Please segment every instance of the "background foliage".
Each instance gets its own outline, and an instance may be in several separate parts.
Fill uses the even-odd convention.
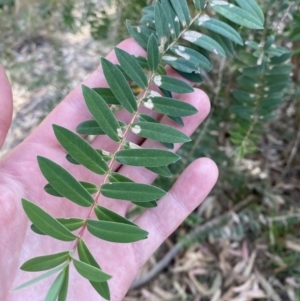
[[[220,180],[212,193],[201,207],[190,216],[180,228],[158,252],[142,273],[147,275],[148,270],[156,266],[174,244],[200,227],[200,231],[176,254],[176,260],[159,275],[157,280],[148,284],[144,289],[130,292],[127,300],[194,300],[198,295],[204,300],[245,300],[245,295],[252,301],[258,294],[262,300],[300,300],[299,241],[299,181],[300,169],[299,144],[300,140],[299,73],[300,38],[299,33],[300,18],[299,1],[259,0],[266,14],[266,28],[264,32],[242,30],[242,37],[255,42],[248,44],[247,48],[238,48],[233,58],[225,59],[214,58],[212,72],[202,74],[204,82],[200,87],[210,95],[213,110],[210,116],[194,135],[193,141],[180,151],[183,161],[173,168],[173,174],[178,175],[190,161],[201,156],[207,156],[216,161],[220,169]],[[94,39],[100,40],[109,47],[127,36],[123,20],[139,20],[141,10],[149,1],[131,1],[124,6],[124,1],[112,0],[108,2],[86,1],[82,3],[76,0],[62,1],[0,1],[1,27],[0,62],[8,69],[14,85],[36,91],[46,84],[53,87],[53,92],[46,105],[34,107],[42,112],[40,119],[53,101],[61,99],[75,83],[68,71],[69,66],[63,53],[65,49],[58,36],[70,32],[76,36],[87,30]],[[274,110],[273,119],[258,123],[247,148],[241,151],[240,139],[234,140],[234,133],[245,137],[245,130],[239,127],[241,120],[236,111],[237,102],[232,91],[240,88],[240,78],[246,66],[256,66],[261,54],[257,45],[263,45],[269,36],[274,36],[274,44],[292,51],[293,55],[288,61],[293,67],[291,80],[287,80],[288,86]],[[40,61],[39,56],[44,46],[50,48],[53,58],[47,67],[28,76],[28,70]],[[157,183],[166,189],[173,183],[160,178]],[[274,79],[274,85],[282,84],[282,79]],[[39,72],[47,75],[40,78]]]

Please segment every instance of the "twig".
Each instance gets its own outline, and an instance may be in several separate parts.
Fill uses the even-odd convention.
[[[298,149],[300,142],[300,124],[299,126],[296,139],[290,154],[289,158],[287,162],[287,164],[283,172],[283,176],[285,175],[287,171],[290,167],[298,151]]]
[[[224,222],[224,220],[228,220],[233,212],[238,212],[253,202],[253,197],[249,197],[235,206],[233,208],[222,215],[212,219],[208,221],[204,224],[199,226],[192,231],[187,235],[186,235],[184,239],[180,241],[168,252],[162,260],[158,262],[150,272],[144,276],[140,278],[135,280],[130,288],[130,290],[136,289],[140,287],[145,285],[153,279],[157,277],[170,263],[176,256],[185,246],[190,244],[198,237],[209,230],[218,226]]]
[[[294,5],[293,1],[292,3],[290,3],[288,8],[286,10],[282,18],[278,22],[275,27],[280,35],[283,31],[285,26],[284,27],[284,22],[289,13],[291,9]]]

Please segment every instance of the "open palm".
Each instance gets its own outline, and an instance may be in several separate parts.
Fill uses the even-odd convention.
[[[43,300],[54,277],[17,292],[11,292],[12,288],[36,276],[19,270],[20,264],[31,258],[70,250],[74,244],[66,242],[56,241],[51,238],[34,234],[30,229],[30,223],[22,208],[21,198],[25,198],[37,204],[55,217],[87,217],[89,209],[79,207],[63,198],[56,198],[49,195],[42,189],[47,182],[40,172],[36,159],[37,155],[47,157],[67,169],[79,180],[99,184],[102,176],[93,174],[81,166],[75,166],[66,161],[65,152],[56,139],[52,129],[52,124],[58,124],[73,131],[80,122],[91,119],[91,115],[85,105],[80,86],[70,93],[27,139],[2,159],[0,165],[0,300],[6,301]],[[160,200],[156,208],[146,210],[135,222],[149,233],[148,239],[130,244],[119,244],[102,241],[93,237],[86,231],[83,238],[104,271],[114,277],[109,282],[111,293],[111,300],[116,301],[122,300],[140,268],[160,245],[203,200],[212,188],[217,178],[217,169],[214,163],[207,159],[198,159],[181,175],[167,196]],[[189,136],[194,131],[209,113],[210,107],[208,97],[201,91],[196,88],[194,93],[178,96],[181,100],[192,103],[200,113],[184,119],[185,125],[181,130]],[[9,84],[2,69],[0,69],[0,146],[2,145],[11,121],[11,96]],[[71,270],[68,301],[102,300],[87,281],[83,278]],[[150,184],[156,178],[155,174],[143,168],[115,165],[114,169],[135,181]],[[108,199],[102,197],[100,201],[101,205],[116,212],[124,216],[132,203]],[[117,144],[105,136],[99,136],[91,143],[95,148],[99,148],[112,152],[116,149]],[[100,87],[107,86],[100,67],[83,84],[92,87]],[[132,54],[143,55],[144,51],[132,40],[127,40],[117,46]],[[129,139],[134,143],[148,147],[159,146],[156,142],[129,135]],[[122,110],[118,115],[118,119],[128,123],[130,115]],[[108,59],[115,63],[116,59],[113,52],[108,55]],[[162,122],[166,124],[172,122],[162,117]]]

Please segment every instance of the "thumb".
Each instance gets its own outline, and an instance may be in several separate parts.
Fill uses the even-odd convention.
[[[10,84],[4,70],[2,66],[0,64],[0,148],[2,147],[4,142],[12,120],[13,105],[12,98],[12,92]]]

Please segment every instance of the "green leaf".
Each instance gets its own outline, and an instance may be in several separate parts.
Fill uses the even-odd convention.
[[[179,35],[180,31],[180,27],[179,20],[177,22],[175,21],[176,15],[174,10],[169,1],[170,0],[162,0],[161,3],[165,13],[168,26],[172,39],[175,40]]]
[[[114,212],[107,209],[107,208],[100,206],[96,206],[98,207],[95,207],[94,211],[98,219],[104,221],[114,222],[118,223],[131,225],[136,227],[138,226],[129,220],[119,215]]]
[[[223,49],[227,57],[233,57],[235,52],[234,45],[233,47],[233,42],[227,38],[221,35],[214,32],[211,32],[210,35],[210,37],[216,41]]]
[[[226,56],[225,52],[221,45],[214,40],[208,36],[198,32],[194,31],[188,30],[182,36],[183,39],[192,43],[199,46],[200,47],[216,54],[224,57]]]
[[[123,107],[130,113],[134,113],[137,109],[137,103],[136,98],[133,93],[127,81],[124,76],[118,68],[118,67],[109,61],[104,58],[101,58],[102,67],[106,79],[115,96]]]
[[[177,70],[181,71],[182,72],[190,73],[198,71],[199,67],[182,58],[179,58],[174,56],[168,55],[166,55],[162,57],[162,62],[172,67]]]
[[[263,24],[265,20],[264,14],[261,9],[260,7],[255,0],[235,0],[240,7],[246,11],[252,14],[253,16],[258,18],[261,22]]]
[[[134,204],[140,207],[147,208],[154,208],[158,206],[156,201],[153,201],[149,202],[131,202]]]
[[[68,230],[73,231],[74,231],[82,227],[84,223],[84,221],[83,219],[73,218],[67,219],[69,218],[57,218],[56,220],[68,229]],[[45,233],[44,233],[40,230],[33,224],[31,226],[31,230],[36,233],[41,235],[45,235]]]
[[[131,127],[132,132],[142,137],[162,142],[171,143],[183,143],[191,141],[191,139],[183,133],[169,126],[157,123],[141,122],[136,123],[132,124],[132,129]]]
[[[84,166],[88,169],[96,173],[101,175],[105,174],[108,169],[107,165],[103,159],[99,154],[90,144],[80,137],[71,131],[67,129],[57,125],[53,125],[54,132],[57,139],[66,151],[79,163]]]
[[[66,241],[74,241],[77,237],[65,227],[61,224],[58,221],[36,205],[22,198],[22,205],[25,212],[28,217],[33,224],[40,230],[44,233],[59,240]]]
[[[119,124],[117,120],[106,103],[101,96],[91,89],[83,85],[82,88],[83,93],[86,104],[89,110],[99,125],[108,136],[115,141],[119,143],[120,139],[118,135],[118,131],[120,128]]]
[[[147,238],[148,232],[145,231],[136,226],[120,223],[104,221],[87,220],[87,228],[90,233],[99,238],[107,241],[121,243],[130,243],[138,241]]]
[[[73,157],[68,154],[66,156],[66,160],[72,164],[76,165],[80,165],[81,164],[77,162]]]
[[[83,135],[104,135],[105,133],[103,130],[95,120],[88,120],[79,124],[76,129],[77,133]],[[119,121],[118,120],[120,128],[123,128],[125,124],[123,122]],[[97,150],[96,150],[96,151],[100,152]],[[101,153],[100,154],[101,156]]]
[[[118,173],[114,173],[114,172],[110,174],[109,177],[109,181],[112,182],[133,182],[132,180]]]
[[[81,206],[86,207],[90,207],[94,202],[93,198],[85,188],[67,171],[57,164],[50,160],[46,158],[38,156],[38,163],[43,175],[48,181],[51,186],[59,193],[71,201]]]
[[[154,108],[157,112],[176,117],[187,116],[193,115],[197,113],[198,113],[197,109],[193,106],[185,102],[184,102],[170,98],[160,97],[153,97],[148,99],[146,103],[150,103],[155,106],[154,107]]]
[[[143,49],[147,50],[147,46],[148,40],[149,40],[148,35],[150,36],[152,33],[151,31],[146,29],[146,28],[139,26],[136,27],[132,26],[130,21],[128,19],[126,22],[126,26],[130,35]]]
[[[35,278],[30,280],[30,281],[24,283],[13,289],[13,291],[19,290],[29,286],[38,282],[53,275],[54,274],[61,271],[69,265],[69,263],[67,262],[62,265],[41,275]]]
[[[151,201],[156,200],[166,195],[166,192],[156,187],[149,185],[137,183],[110,183],[102,185],[101,190],[102,194],[107,197],[117,199],[130,201],[135,202],[147,202]]]
[[[203,83],[203,80],[200,74],[198,73],[192,72],[194,73],[186,73],[179,70],[176,71],[184,78],[192,82],[197,83]]]
[[[57,298],[59,294],[63,284],[64,283],[65,273],[63,270],[57,277],[51,286],[45,298],[45,301],[56,301]]]
[[[155,36],[152,34],[149,40],[147,47],[147,52],[148,66],[150,71],[156,71],[158,67],[160,58],[158,47],[158,42]]]
[[[155,5],[155,25],[156,31],[160,45],[160,52],[162,52],[166,49],[169,35],[169,30],[167,20],[166,12],[165,12],[163,7],[159,1],[157,1]]]
[[[116,153],[116,161],[122,164],[133,166],[155,167],[168,165],[177,161],[181,158],[178,155],[169,151],[158,149],[146,149],[140,148],[142,149],[134,149],[122,150]]]
[[[179,93],[183,94],[184,93],[192,93],[194,90],[190,85],[186,83],[181,80],[171,77],[163,75],[157,75],[153,77],[153,82],[159,87],[171,92]]]
[[[99,125],[96,120],[88,120],[81,123],[77,126],[76,131],[78,134],[87,135],[104,135],[105,133],[101,127]]]
[[[37,257],[29,260],[24,263],[20,268],[21,270],[31,272],[35,272],[48,270],[53,268],[65,262],[69,257],[69,252],[61,252],[63,253],[58,253],[50,255]]]
[[[171,2],[176,13],[183,26],[184,27],[188,26],[190,22],[190,14],[188,5],[186,0],[171,0]]]
[[[172,178],[172,173],[170,171],[168,167],[164,166],[160,166],[158,167],[147,167],[147,169],[159,175],[170,178],[171,176]]]
[[[181,126],[184,126],[184,123],[181,117],[177,116],[173,116],[169,115],[168,116],[172,121]]]
[[[186,63],[188,62],[189,64],[194,66],[194,70],[192,71],[198,71],[200,67],[201,68],[206,69],[204,70],[210,71],[212,67],[210,62],[204,55],[193,49],[189,48],[185,46],[177,45],[175,45],[171,47],[171,51],[184,59]]]
[[[196,10],[203,10],[205,6],[206,2],[206,0],[194,0],[194,2]]]
[[[98,192],[99,188],[94,184],[87,182],[79,181],[79,182],[90,194],[94,194]],[[53,196],[60,197],[64,197],[59,193],[49,184],[47,184],[44,188],[45,191],[49,194]]]
[[[91,253],[86,245],[83,240],[80,240],[78,244],[78,253],[80,260],[81,261],[101,270],[100,266],[99,265]],[[94,288],[101,296],[107,300],[110,300],[110,293],[109,288],[107,282],[96,282],[90,281],[91,284]]]
[[[121,105],[115,97],[110,88],[94,88],[91,90],[93,90],[102,97],[103,100],[109,105]]]
[[[68,290],[69,280],[69,266],[67,266],[63,272],[64,274],[64,280],[59,293],[57,301],[66,301],[67,299]]]
[[[196,20],[195,24],[202,27],[206,28],[223,36],[227,38],[240,45],[243,45],[243,41],[239,33],[230,26],[224,22],[221,21],[213,18],[210,18],[208,15],[204,15],[202,16]]]
[[[91,265],[81,261],[77,260],[74,258],[73,257],[73,262],[74,266],[79,274],[85,278],[91,281],[96,282],[105,282],[112,278],[111,276],[105,273],[99,268],[97,268]]]
[[[263,29],[263,22],[252,15],[246,11],[230,3],[220,0],[215,0],[211,2],[210,2],[209,6],[218,13],[228,19],[234,23],[238,24],[251,29]]]
[[[146,74],[145,74],[137,60],[131,55],[124,51],[120,49],[115,47],[114,49],[119,62],[121,66],[127,75],[142,89],[146,89],[148,85],[148,82]]]

